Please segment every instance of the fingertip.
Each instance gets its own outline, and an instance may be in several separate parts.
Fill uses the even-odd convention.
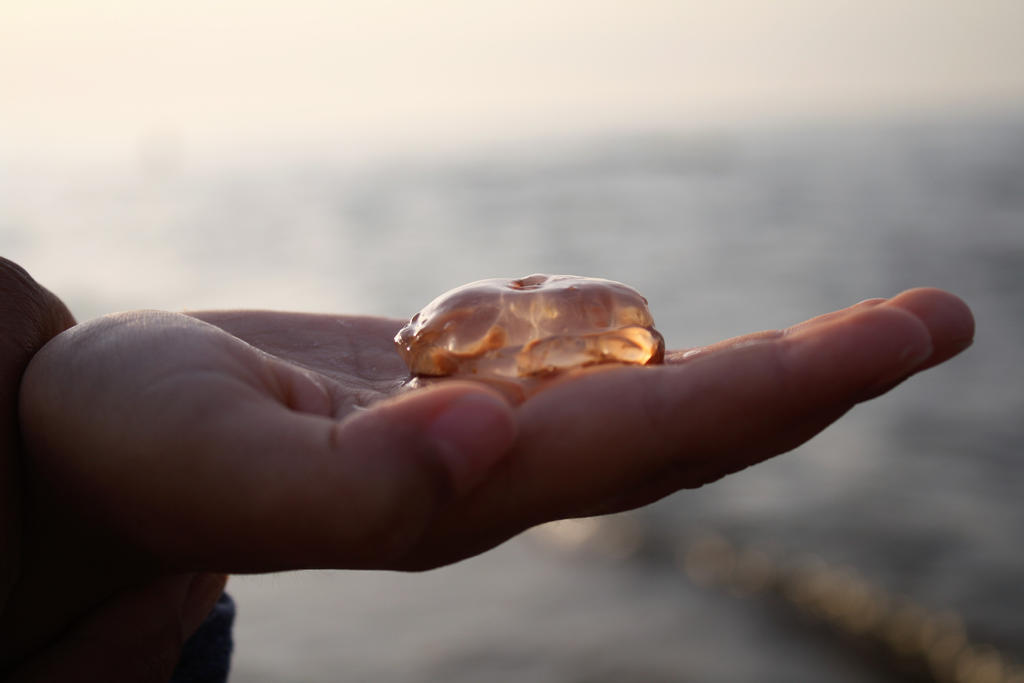
[[[510,448],[515,438],[516,430],[511,409],[506,401],[489,390],[471,390],[459,394],[434,415],[427,430],[428,437],[436,443],[438,452],[451,473],[457,492],[467,492],[482,479],[490,469]]]
[[[488,470],[510,450],[517,434],[516,421],[512,406],[499,392],[481,383],[447,379],[428,386],[410,390],[386,401],[374,405],[338,426],[349,446],[358,448],[362,443],[369,451],[419,453],[418,460],[426,458],[445,471],[452,493],[459,495],[474,487],[486,474]],[[406,458],[397,458],[395,462],[411,462]]]
[[[328,518],[359,519],[359,525],[329,524],[323,553],[311,566],[358,567],[385,567],[406,566],[405,560],[422,540],[424,532],[442,512],[454,506],[485,481],[510,451],[516,438],[517,421],[510,405],[495,391],[473,382],[443,381],[429,387],[414,389],[375,405],[338,423],[332,441],[331,469],[338,473],[325,483],[322,507]]]
[[[432,451],[436,452],[451,475],[452,482],[457,493],[465,492],[481,480],[486,473],[511,447],[516,435],[516,423],[511,405],[499,392],[487,386],[473,382],[449,381],[428,387],[414,390],[381,407],[391,419],[418,425],[423,437],[433,444]]]
[[[971,345],[975,331],[975,323],[973,315],[967,304],[957,296],[938,288],[924,287],[908,290],[899,294],[888,301],[887,305],[907,311],[920,320],[928,330],[932,340],[933,352],[921,368],[929,367],[948,359]]]

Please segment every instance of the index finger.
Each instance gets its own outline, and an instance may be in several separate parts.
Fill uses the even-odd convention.
[[[519,408],[520,436],[513,454],[467,504],[452,512],[451,526],[466,525],[466,517],[473,518],[481,545],[497,527],[511,535],[532,524],[557,518],[636,507],[683,487],[696,487],[790,449],[812,437],[856,404],[887,389],[919,369],[943,361],[965,347],[973,332],[973,320],[965,304],[949,293],[914,289],[881,304],[857,307],[847,313],[771,335],[741,339],[680,364],[657,367],[598,369],[559,383],[531,398]],[[472,546],[464,537],[457,542]]]

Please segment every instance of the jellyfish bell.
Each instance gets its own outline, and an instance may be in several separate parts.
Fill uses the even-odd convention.
[[[645,298],[629,286],[611,280],[565,275],[534,275],[517,279],[487,279],[463,285],[437,297],[410,320],[395,336],[396,347],[415,377],[453,376],[507,382],[526,382],[557,375],[571,369],[603,364],[649,365],[664,362],[664,340],[655,327]]]

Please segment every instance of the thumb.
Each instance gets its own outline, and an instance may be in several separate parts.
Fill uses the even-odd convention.
[[[453,494],[462,494],[473,488],[511,445],[515,435],[515,426],[510,406],[494,392],[472,384],[461,383],[417,391],[358,413],[337,425],[333,432],[336,448],[341,451],[372,453],[421,452],[420,456],[405,457],[403,465],[414,468],[425,467]]]
[[[512,409],[498,394],[477,384],[454,382],[414,391],[358,411],[339,421],[328,416],[290,410],[271,400],[248,403],[231,417],[214,418],[215,439],[203,439],[196,449],[173,447],[178,457],[147,460],[147,471],[138,473],[150,486],[135,488],[131,505],[144,507],[148,525],[141,535],[150,542],[161,538],[158,552],[169,562],[233,572],[252,572],[304,568],[398,567],[442,510],[474,488],[509,450],[517,434]],[[187,468],[179,461],[183,456],[193,460]]]
[[[61,510],[170,571],[206,570],[235,573],[321,567],[393,567],[443,508],[473,489],[511,447],[516,431],[512,408],[496,392],[477,383],[451,382],[407,392],[338,417],[326,391],[299,366],[269,357],[206,323],[168,314],[146,313],[105,319],[36,357],[22,420],[34,430],[39,477],[45,477]]]
[[[412,548],[441,510],[474,488],[512,446],[516,431],[512,409],[498,394],[473,383],[454,383],[412,392],[357,413],[328,427],[327,447],[311,452],[310,468],[292,490],[282,489],[282,496],[312,504],[304,509],[284,506],[299,515],[292,520],[296,527],[315,522],[302,517],[311,513],[329,535],[325,543],[313,543],[310,547],[327,549],[329,556],[322,559],[326,565],[369,566],[391,565]]]

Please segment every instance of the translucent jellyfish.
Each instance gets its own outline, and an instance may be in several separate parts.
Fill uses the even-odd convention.
[[[553,376],[570,369],[609,363],[641,365],[662,363],[664,356],[664,339],[656,329],[645,298],[627,285],[604,279],[573,276],[537,274],[518,279],[487,279],[464,285],[439,296],[418,313],[396,334],[395,343],[414,376],[459,376],[512,381]]]

